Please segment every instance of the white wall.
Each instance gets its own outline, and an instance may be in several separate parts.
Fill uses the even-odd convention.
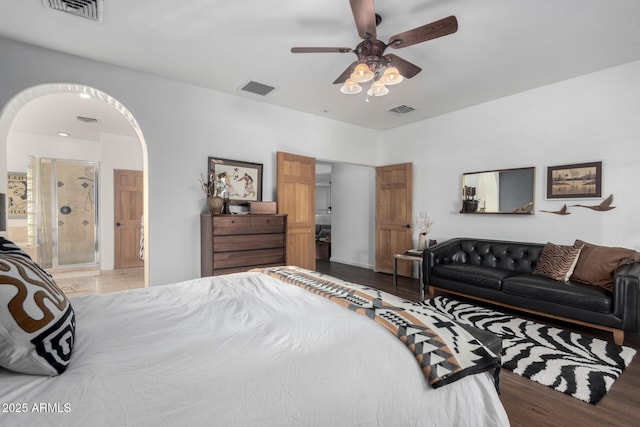
[[[140,142],[135,138],[119,135],[102,133],[100,137],[100,153],[99,210],[100,232],[100,264],[102,270],[110,270],[114,268],[114,239],[115,233],[114,214],[114,170],[143,170],[142,152]]]
[[[375,171],[373,167],[337,163],[332,165],[332,247],[331,261],[339,262],[372,269],[374,265],[375,213]]]
[[[380,164],[382,136],[379,132],[273,106],[130,70],[30,46],[0,38],[0,106],[4,106],[24,90],[43,83],[70,82],[94,87],[117,99],[136,117],[147,143],[149,184],[149,237],[146,243],[149,248],[149,281],[151,285],[168,283],[198,277],[200,273],[200,250],[199,215],[206,205],[197,181],[199,174],[206,172],[207,155],[264,164],[263,200],[275,200],[276,170],[276,151],[285,151],[335,161],[372,165]],[[0,153],[5,153],[7,124],[0,122]],[[0,176],[7,174],[6,160],[3,155],[0,159]],[[6,189],[6,182],[0,179],[0,191]],[[238,85],[250,76],[239,76]]]
[[[577,237],[597,243],[639,248],[640,224],[637,220],[640,202],[634,190],[640,156],[640,61],[452,113],[386,132],[377,132],[133,71],[26,45],[0,38],[0,106],[6,106],[13,98],[34,85],[56,82],[70,82],[88,85],[109,94],[125,105],[138,121],[147,143],[149,182],[149,264],[151,285],[174,282],[199,276],[199,215],[205,203],[196,178],[205,170],[208,155],[264,164],[263,200],[275,200],[275,151],[286,151],[315,157],[330,162],[378,165],[410,161],[414,163],[414,213],[428,210],[435,221],[430,237],[440,240],[460,235],[545,242],[571,243]],[[528,217],[461,215],[459,197],[462,172],[523,166],[537,166],[536,214]],[[604,160],[604,195],[614,194],[616,209],[604,213],[572,208],[569,217],[538,212],[558,209],[564,202],[544,200],[544,166],[596,160]],[[359,243],[333,255],[357,263],[364,263]],[[7,125],[0,120],[0,153],[5,153]],[[0,177],[7,173],[6,157],[0,155]],[[370,199],[354,200],[356,209],[368,204]],[[6,189],[6,182],[0,179],[0,192]],[[349,217],[355,221],[364,213]]]
[[[386,132],[383,158],[386,163],[412,161],[414,165],[414,212],[429,210],[435,223],[429,237],[441,241],[447,238],[463,236],[568,244],[578,238],[598,244],[623,246],[640,250],[640,201],[636,184],[640,171],[640,61],[632,63],[501,99]],[[487,215],[462,215],[460,197],[461,173],[498,168],[511,168],[536,166],[536,214],[531,216]],[[597,212],[582,208],[570,208],[571,215],[563,216],[540,212],[540,210],[559,210],[566,201],[545,200],[546,166],[603,160],[603,197],[613,194],[616,209],[606,212]],[[576,203],[597,204],[602,200],[581,200]],[[568,201],[569,206],[577,201]]]
[[[76,160],[95,161],[99,163],[98,202],[100,267],[104,270],[114,269],[114,190],[113,182],[115,169],[142,170],[142,153],[139,140],[121,135],[101,134],[100,141],[96,141],[41,135],[23,132],[10,131],[7,137],[6,162],[8,171],[15,172],[27,172],[29,156],[70,160]],[[9,220],[9,227],[19,227],[28,225],[26,220]]]

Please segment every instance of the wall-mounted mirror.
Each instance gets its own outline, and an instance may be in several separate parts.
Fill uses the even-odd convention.
[[[486,214],[490,213],[509,214],[534,214],[535,167],[520,168],[464,173],[462,177],[462,206],[461,213]]]

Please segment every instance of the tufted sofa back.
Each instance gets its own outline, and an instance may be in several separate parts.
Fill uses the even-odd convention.
[[[490,267],[520,272],[532,272],[541,254],[544,244],[464,238],[456,238],[443,243],[425,251],[425,259],[432,266],[449,263],[459,263]],[[436,252],[430,252],[432,248]]]

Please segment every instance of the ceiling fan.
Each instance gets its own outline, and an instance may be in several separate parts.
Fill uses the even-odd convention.
[[[368,92],[368,96],[382,96],[388,93],[386,86],[400,83],[405,78],[410,79],[420,72],[421,68],[393,54],[384,54],[387,47],[398,49],[451,34],[456,32],[458,28],[456,16],[450,16],[439,20],[392,36],[387,43],[377,39],[376,28],[381,21],[381,16],[375,13],[374,0],[349,0],[359,36],[364,39],[355,49],[344,47],[291,47],[291,53],[355,53],[357,58],[332,84],[338,84],[342,83],[341,92],[347,94],[355,94],[363,91],[359,83],[375,80]]]

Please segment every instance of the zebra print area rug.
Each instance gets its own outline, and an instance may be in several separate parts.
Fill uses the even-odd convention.
[[[613,343],[516,317],[486,308],[439,296],[425,301],[421,304],[432,307],[459,322],[490,331],[503,338],[502,367],[512,372],[594,405],[605,395],[622,372],[630,363],[636,352],[631,347],[618,346]]]

